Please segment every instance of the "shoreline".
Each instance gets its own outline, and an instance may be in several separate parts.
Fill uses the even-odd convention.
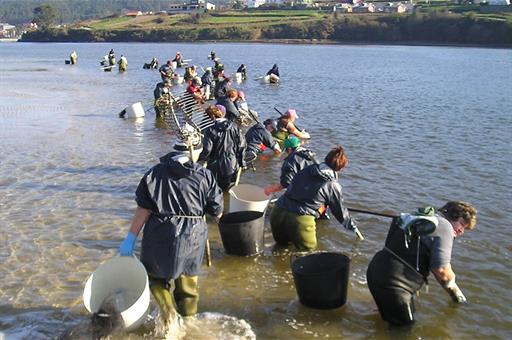
[[[508,49],[512,49],[512,44],[492,44],[450,43],[426,41],[397,41],[393,42],[363,41],[341,41],[325,39],[264,39],[242,40],[202,40],[180,41],[135,41],[131,40],[125,41],[89,41],[85,42],[71,41],[24,41],[21,39],[14,40],[8,39],[0,42],[35,43],[143,43],[170,43],[174,44],[197,43],[201,44],[214,43],[232,43],[237,44],[250,43],[259,44],[308,45],[352,45],[356,46],[367,45],[394,46],[403,46],[448,47],[471,48],[485,48]]]

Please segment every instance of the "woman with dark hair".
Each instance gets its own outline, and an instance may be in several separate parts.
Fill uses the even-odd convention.
[[[342,187],[338,181],[338,174],[349,163],[342,146],[337,146],[329,152],[322,163],[309,165],[294,176],[284,195],[279,198],[271,213],[271,226],[272,234],[277,244],[285,246],[291,242],[300,250],[312,250],[317,247],[316,228],[315,219],[319,218],[325,211],[328,206],[336,218],[346,229],[354,231],[356,235],[360,235],[355,222],[350,216],[347,209],[343,205]]]
[[[213,172],[219,186],[223,190],[227,190],[235,183],[238,171],[244,166],[244,158],[246,143],[245,139],[238,125],[224,117],[225,113],[225,108],[220,105],[215,106],[210,106],[206,109],[206,113],[215,121],[214,125],[206,129],[204,133],[203,144],[203,149],[199,157],[199,162],[207,162],[207,168]]]

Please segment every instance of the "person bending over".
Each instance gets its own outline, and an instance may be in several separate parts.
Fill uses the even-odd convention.
[[[296,174],[284,194],[277,200],[270,217],[272,234],[277,244],[285,246],[291,242],[298,250],[312,250],[317,247],[316,226],[316,221],[325,211],[328,206],[332,213],[344,228],[353,231],[356,235],[360,235],[355,220],[349,214],[343,203],[342,187],[338,181],[338,174],[349,163],[342,146],[337,146],[328,153],[322,163],[309,165],[302,171]]]
[[[453,301],[457,303],[466,303],[466,298],[455,281],[455,274],[451,266],[451,257],[454,238],[462,236],[465,230],[475,229],[476,223],[476,210],[471,204],[458,201],[450,201],[436,212],[433,208],[421,209],[417,214],[403,214],[393,219],[383,249],[375,254],[367,270],[367,280],[370,291],[376,303],[382,319],[393,325],[403,326],[414,323],[414,296],[427,281],[430,272],[432,272],[437,281],[448,293]]]

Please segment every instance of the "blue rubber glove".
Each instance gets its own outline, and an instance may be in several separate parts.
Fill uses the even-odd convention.
[[[132,256],[137,236],[131,232],[128,232],[127,236],[126,237],[121,244],[119,248],[119,254],[122,256]]]

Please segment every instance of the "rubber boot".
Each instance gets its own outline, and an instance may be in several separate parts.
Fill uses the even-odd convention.
[[[198,276],[192,276],[180,275],[175,281],[174,299],[176,303],[178,313],[183,316],[191,316],[197,313],[199,297],[198,286]]]
[[[168,288],[168,284],[163,280],[152,279],[150,283],[150,288],[151,292],[159,307],[163,318],[165,323],[167,324],[171,322],[177,318],[176,310],[173,303],[173,299],[171,294]]]

